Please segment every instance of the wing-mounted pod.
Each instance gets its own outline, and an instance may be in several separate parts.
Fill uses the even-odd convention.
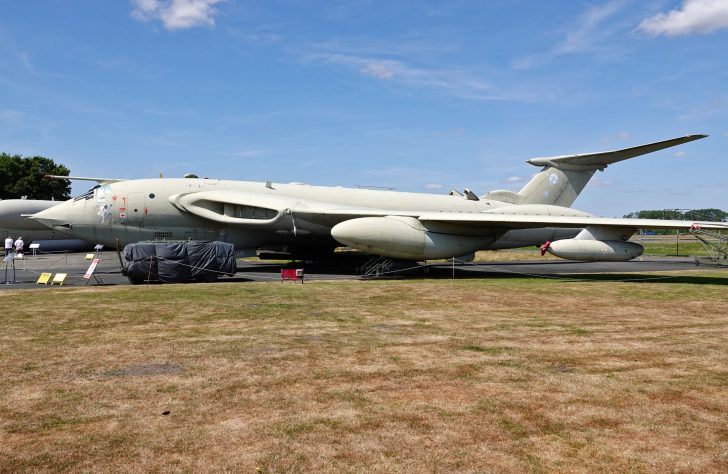
[[[170,203],[183,212],[187,212],[208,220],[227,225],[269,226],[278,222],[285,214],[289,213],[296,201],[286,197],[272,196],[260,193],[247,193],[223,190],[176,194],[169,197]]]
[[[546,242],[541,248],[542,255],[548,252],[558,257],[571,260],[586,261],[627,261],[640,256],[644,250],[643,245],[627,241],[636,229],[632,228],[622,228],[616,227],[608,228],[597,226],[591,226],[584,228],[575,238],[558,240],[554,242]]]
[[[406,260],[422,260],[446,258],[470,254],[492,242],[496,237],[490,232],[476,232],[461,226],[431,222],[424,224],[415,217],[403,216],[385,216],[383,217],[364,217],[347,220],[338,224],[330,230],[333,238],[344,245],[366,252]]]

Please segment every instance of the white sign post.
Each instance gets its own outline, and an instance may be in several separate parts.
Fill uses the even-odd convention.
[[[100,258],[95,258],[90,265],[86,272],[82,278],[86,280],[86,285],[87,287],[92,276],[98,285],[103,285],[103,283],[94,273],[95,270],[100,261]]]
[[[40,245],[39,243],[33,243],[29,245],[29,247],[32,251],[32,255],[37,259],[37,250],[39,249]]]

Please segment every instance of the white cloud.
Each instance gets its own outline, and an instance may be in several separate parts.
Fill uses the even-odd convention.
[[[370,63],[363,67],[361,70],[364,74],[372,76],[379,79],[389,79],[394,77],[394,71],[385,64],[381,63]]]
[[[19,51],[13,53],[23,66],[28,72],[34,75],[38,75],[38,74],[33,65],[30,58],[29,54],[25,51]]]
[[[218,12],[212,7],[224,0],[131,0],[133,8],[132,16],[139,21],[161,20],[166,29],[171,30],[190,28],[198,26],[214,26],[214,15]]]
[[[511,176],[504,180],[505,183],[510,184],[517,183],[523,181],[523,177],[519,176]]]
[[[244,149],[228,153],[226,155],[236,157],[242,158],[246,158],[260,156],[268,153],[268,150],[262,149]]]
[[[638,29],[648,34],[655,36],[663,35],[673,36],[710,33],[717,30],[728,28],[728,0],[683,0],[681,7],[665,13],[661,12],[641,22]]]
[[[622,10],[626,4],[626,0],[612,0],[601,5],[589,8],[580,15],[575,27],[569,31],[564,39],[552,47],[549,52],[514,59],[511,64],[514,69],[530,69],[544,65],[554,58],[565,55],[583,53],[598,49],[606,49],[609,38],[617,32],[619,28],[615,26],[605,25],[607,21]]]
[[[460,98],[476,100],[527,100],[526,97],[515,96],[511,97],[506,92],[496,90],[494,86],[487,82],[468,72],[455,69],[431,68],[418,67],[399,60],[368,57],[337,53],[319,53],[308,55],[307,59],[349,68],[367,76],[382,80],[387,80],[400,85],[411,87],[438,90]]]
[[[430,190],[438,190],[443,188],[443,185],[441,184],[430,183],[424,185],[424,188]]]
[[[678,151],[673,155],[677,158],[683,158],[681,157],[685,156],[685,152],[681,151]]]
[[[628,132],[622,131],[623,132],[619,132],[617,136],[619,140],[626,140],[630,138],[630,134]]]
[[[581,17],[579,23],[579,27],[568,33],[566,38],[554,47],[554,54],[563,54],[583,52],[591,49],[595,40],[599,41],[602,37],[599,33],[603,31],[602,23],[607,20],[622,9],[625,4],[624,0],[614,0],[601,5],[588,9]]]

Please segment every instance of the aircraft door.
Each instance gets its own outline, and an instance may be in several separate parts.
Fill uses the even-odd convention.
[[[142,227],[144,222],[144,217],[146,213],[146,205],[144,193],[134,192],[127,195],[126,210],[126,221],[128,225],[132,225]]]

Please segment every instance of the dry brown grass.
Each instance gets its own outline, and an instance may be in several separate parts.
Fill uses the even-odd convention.
[[[476,252],[474,260],[476,262],[506,262],[519,261],[542,260],[562,260],[549,253],[541,255],[540,250],[536,248],[524,248],[522,249],[510,249],[500,250],[480,251]]]
[[[489,471],[493,472],[558,471],[718,472],[728,470],[728,319],[725,272],[712,280],[700,272],[685,284],[666,279],[651,283],[588,282],[511,279],[456,281],[337,282],[308,284],[226,284],[43,290],[3,293],[0,341],[0,471],[256,471]]]

